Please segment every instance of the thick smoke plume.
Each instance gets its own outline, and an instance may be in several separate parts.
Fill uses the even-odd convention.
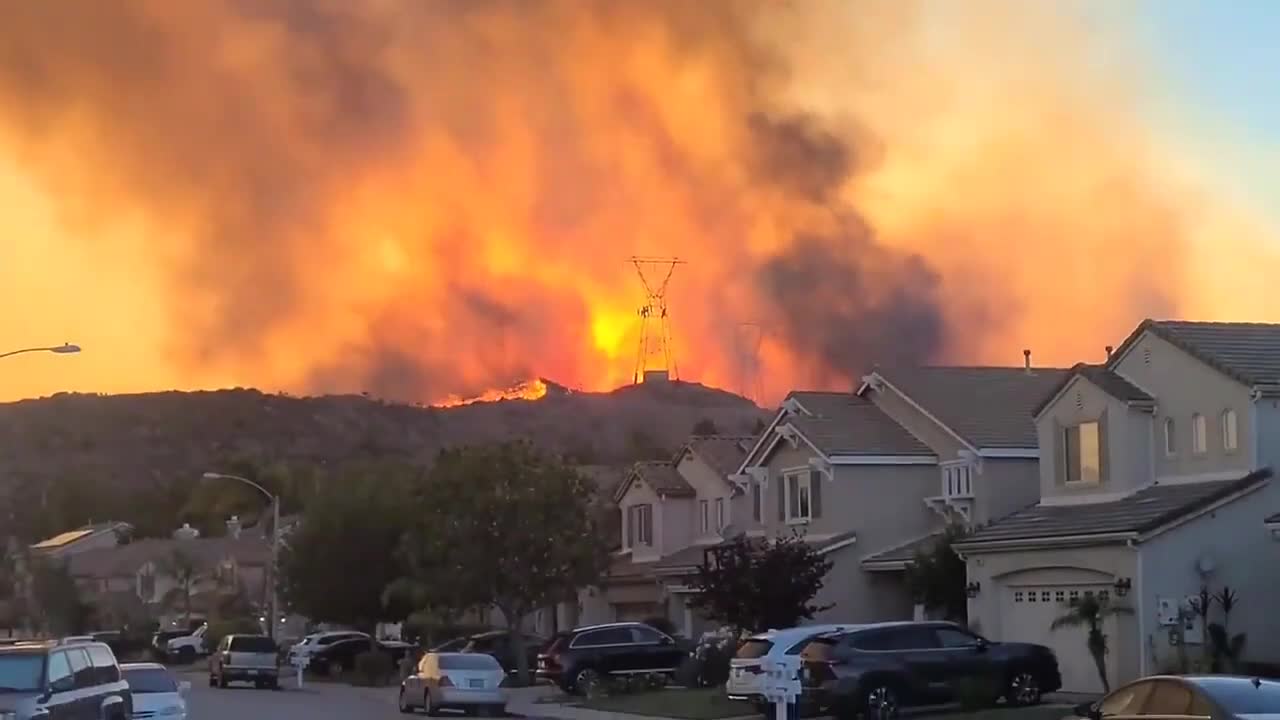
[[[847,384],[874,361],[1016,361],[1027,344],[1042,358],[1068,363],[1118,337],[1144,313],[1219,312],[1186,284],[1194,232],[1185,210],[1197,195],[1167,182],[1152,142],[1130,111],[1124,72],[1093,70],[1089,29],[1010,1],[939,21],[909,1],[614,0],[135,0],[6,3],[0,30],[1,279],[36,309],[0,321],[6,338],[57,332],[95,349],[97,359],[0,381],[7,396],[71,387],[109,391],[236,384],[313,391],[360,391],[422,402],[541,375],[595,390],[631,380],[641,289],[625,259],[632,254],[682,256],[669,299],[682,375],[732,387],[740,367],[733,339],[740,323],[760,323],[768,400],[792,386]]]

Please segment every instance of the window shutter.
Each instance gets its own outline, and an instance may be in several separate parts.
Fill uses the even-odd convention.
[[[810,514],[813,519],[820,518],[822,513],[821,488],[822,473],[815,470],[810,470]]]
[[[787,478],[784,476],[779,476],[777,484],[778,521],[785,522],[787,518],[786,511],[786,490]]]
[[[763,522],[763,490],[759,482],[752,482],[752,517],[754,522]]]
[[[624,523],[626,527],[626,531],[627,547],[630,548],[634,547],[635,535],[634,508],[627,508],[624,518]]]

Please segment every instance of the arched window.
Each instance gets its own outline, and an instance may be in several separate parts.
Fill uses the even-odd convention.
[[[1207,424],[1204,416],[1198,413],[1192,415],[1193,452],[1196,454],[1204,454],[1207,450]]]
[[[1164,425],[1166,455],[1172,455],[1176,454],[1176,428],[1174,418],[1166,418]]]
[[[1228,409],[1222,413],[1222,437],[1224,450],[1230,452],[1238,449],[1238,433],[1237,416],[1234,410]]]

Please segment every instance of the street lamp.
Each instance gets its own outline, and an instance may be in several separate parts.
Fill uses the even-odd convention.
[[[272,493],[256,482],[240,476],[211,472],[206,472],[201,476],[205,480],[227,480],[236,481],[254,488],[268,498],[272,505],[273,519],[270,584],[270,613],[268,625],[268,635],[275,640],[275,631],[278,620],[278,601],[277,584],[278,558],[281,534],[280,529],[280,503],[279,496]]]
[[[81,348],[77,345],[66,343],[59,346],[26,348],[2,353],[0,353],[0,358],[2,358],[26,353],[47,352],[58,354],[73,354],[81,352]]]

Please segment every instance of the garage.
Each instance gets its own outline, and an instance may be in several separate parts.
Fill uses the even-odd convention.
[[[1040,644],[1053,648],[1058,660],[1063,683],[1062,690],[1068,692],[1101,693],[1103,689],[1094,662],[1087,649],[1085,627],[1065,627],[1055,630],[1051,629],[1054,620],[1068,613],[1071,603],[1087,596],[1109,597],[1110,587],[1107,583],[1073,584],[1022,584],[1012,583],[1003,588],[1002,640]],[[1107,619],[1102,630],[1110,638],[1116,638],[1115,619]]]

